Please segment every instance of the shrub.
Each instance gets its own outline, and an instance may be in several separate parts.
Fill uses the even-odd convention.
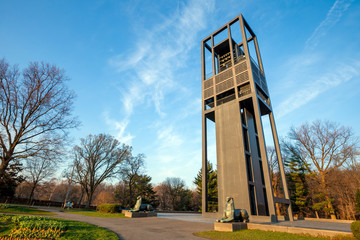
[[[104,213],[116,213],[120,212],[120,205],[116,204],[102,204],[98,206],[97,207],[97,211]]]
[[[360,216],[360,189],[358,189],[356,193],[355,201],[355,205],[357,214],[359,214]]]
[[[351,224],[351,229],[355,238],[359,240],[360,240],[360,221],[356,221]]]

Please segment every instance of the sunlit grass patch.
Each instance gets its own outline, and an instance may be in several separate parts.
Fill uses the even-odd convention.
[[[66,210],[63,212],[68,213],[69,213],[81,215],[92,217],[96,217],[111,218],[125,218],[125,215],[121,213],[104,213],[96,212],[95,210],[87,211],[77,211],[74,209],[72,210]]]
[[[4,204],[0,204],[0,212],[5,213],[15,213],[22,214],[41,215],[58,215],[55,213],[49,212],[37,209],[34,208],[21,206]]]

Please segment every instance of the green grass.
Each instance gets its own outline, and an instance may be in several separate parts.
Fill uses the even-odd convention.
[[[117,240],[119,239],[115,233],[103,228],[97,226],[82,222],[66,220],[60,220],[64,222],[68,225],[68,230],[67,230],[65,235],[58,239],[76,240],[75,239],[97,240],[101,240],[105,239],[110,240]]]
[[[65,240],[78,240],[82,239],[91,240],[100,240],[104,239],[113,240],[118,240],[119,238],[115,233],[103,228],[90,224],[76,221],[59,219],[49,218],[55,221],[61,222],[67,225],[67,230],[63,236],[56,239]],[[16,227],[16,224],[5,220],[0,220],[0,238],[5,235],[9,235],[12,228]]]
[[[73,209],[71,210],[66,210],[63,212],[68,213],[69,213],[81,215],[92,217],[113,218],[125,218],[125,215],[121,213],[103,213],[97,212],[94,210],[81,210]]]
[[[53,213],[37,209],[29,207],[20,206],[12,205],[5,205],[3,203],[0,207],[0,212],[3,213],[14,213],[21,214],[40,215],[58,215],[55,213]],[[4,207],[5,206],[7,207]]]
[[[256,230],[240,230],[242,231],[230,232],[223,232],[213,231],[197,232],[193,235],[214,240],[278,240],[282,239],[291,240],[317,240],[324,239],[329,240],[329,238],[313,237],[287,233],[277,232],[272,232]],[[343,240],[351,240],[356,238],[341,236],[339,236],[334,239]]]

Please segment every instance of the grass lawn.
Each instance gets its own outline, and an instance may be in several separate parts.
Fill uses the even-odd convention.
[[[68,229],[65,235],[58,239],[70,239],[68,240],[75,239],[98,240],[106,239],[111,240],[117,240],[119,239],[115,233],[103,228],[97,226],[82,222],[66,220],[60,220],[68,224]]]
[[[21,206],[11,205],[0,204],[0,212],[3,213],[17,213],[21,214],[40,215],[58,215],[55,213],[53,213],[37,209],[34,208]]]
[[[105,239],[112,240],[118,240],[119,238],[115,233],[103,228],[90,224],[82,222],[68,220],[58,219],[52,219],[52,220],[64,223],[67,225],[67,229],[64,234],[60,237],[54,239],[59,240],[57,239],[76,240],[82,239],[91,240],[101,240]],[[0,238],[4,236],[9,235],[12,229],[16,228],[17,224],[13,222],[4,220],[0,220]]]
[[[87,210],[79,209],[81,210],[76,209],[72,209],[70,210],[66,210],[63,212],[68,213],[77,214],[91,217],[95,217],[110,218],[125,218],[125,215],[121,213],[102,213],[98,212],[95,210]]]
[[[329,240],[329,238],[325,238],[306,236],[294,234],[277,232],[272,232],[256,230],[240,230],[242,231],[230,232],[223,232],[213,231],[197,232],[193,235],[214,240],[278,240],[282,239],[291,240],[317,240],[324,239]],[[340,240],[351,240],[356,238],[348,237],[339,237],[334,238]]]

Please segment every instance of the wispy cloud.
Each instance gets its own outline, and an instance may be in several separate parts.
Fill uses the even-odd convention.
[[[173,125],[165,125],[164,127],[160,128],[157,133],[157,138],[152,146],[154,146],[152,159],[157,160],[152,162],[153,167],[150,173],[156,183],[163,181],[167,177],[178,177],[185,178],[187,186],[191,188],[193,178],[201,167],[201,133],[192,133],[197,136],[189,139],[186,133],[184,133],[182,128],[171,126]]]
[[[130,120],[126,119],[122,121],[118,121],[110,118],[109,113],[107,112],[103,112],[103,116],[106,124],[111,128],[111,130],[116,132],[115,138],[121,142],[126,144],[131,145],[132,141],[132,139],[136,136],[133,136],[129,133],[125,133],[125,130],[129,123],[129,121]]]
[[[359,68],[360,70],[360,61],[353,60],[351,64],[344,64],[340,65],[337,69],[333,69],[329,72],[319,78],[319,79],[309,83],[304,87],[294,93],[277,107],[278,117],[280,118],[288,114],[306,104],[315,98],[322,93],[330,89],[348,81],[360,75]]]
[[[207,21],[206,17],[209,11],[213,11],[215,5],[214,0],[207,1],[205,0],[190,0],[168,16],[165,19],[161,24],[156,25],[150,29],[136,29],[142,34],[126,54],[120,54],[109,59],[109,64],[114,67],[123,75],[126,80],[119,79],[121,87],[120,91],[124,114],[123,118],[125,123],[129,124],[132,115],[139,105],[145,105],[154,109],[154,112],[163,119],[167,114],[163,107],[164,100],[170,92],[179,95],[181,91],[187,91],[176,76],[179,72],[186,71],[186,60],[188,59],[192,49],[199,44],[198,33],[206,27]]]
[[[160,144],[157,145],[161,148],[160,149],[179,148],[180,145],[184,142],[181,136],[175,131],[173,126],[171,125],[169,125],[158,130],[157,134],[158,138],[158,141],[160,141]]]
[[[315,48],[319,43],[322,37],[324,37],[330,29],[331,28],[338,22],[343,14],[349,7],[353,1],[354,0],[337,0],[328,12],[326,17],[318,26],[312,34],[307,40],[305,46],[307,49],[311,50]]]
[[[193,77],[189,70],[189,62],[194,63],[193,56],[198,58],[198,54],[193,52],[194,48],[200,44],[199,32],[207,27],[209,13],[215,10],[215,0],[190,0],[183,3],[179,2],[177,10],[164,17],[162,23],[155,25],[149,29],[137,29],[141,34],[127,53],[117,55],[109,59],[109,64],[115,68],[123,77],[119,81],[123,114],[123,120],[119,122],[107,117],[107,122],[118,129],[119,138],[132,139],[132,134],[125,134],[133,116],[138,116],[138,111],[151,108],[153,114],[146,116],[152,118],[148,134],[152,141],[147,143],[143,148],[148,148],[147,154],[149,164],[151,161],[151,166],[148,170],[155,183],[163,181],[166,177],[179,176],[179,172],[184,173],[180,176],[191,180],[201,165],[201,141],[201,134],[194,139],[192,134],[192,138],[188,139],[189,131],[193,126],[187,125],[184,120],[201,111],[201,99],[192,95],[193,84],[186,85],[191,81],[186,79]],[[172,105],[176,106],[176,115],[174,111]],[[189,181],[188,185],[193,184]]]
[[[306,40],[303,52],[291,58],[285,66],[287,70],[284,74],[284,78],[283,82],[288,84],[297,82],[295,90],[291,91],[289,96],[285,99],[276,107],[278,113],[278,119],[285,116],[316,98],[320,94],[347,81],[359,76],[359,61],[352,59],[349,61],[340,62],[339,60],[332,61],[328,59],[324,59],[315,49],[316,46],[323,41],[329,30],[339,21],[341,17],[351,4],[352,0],[337,0],[328,12],[326,17],[315,29],[309,38]],[[331,65],[334,67],[325,68],[325,65]],[[290,88],[295,86],[285,86]]]
[[[166,20],[160,25],[156,25],[152,29],[141,31],[145,34],[136,42],[135,47],[131,50],[132,54],[124,55],[121,54],[110,59],[109,63],[121,72],[126,71],[131,72],[126,76],[131,76],[129,85],[122,90],[122,102],[128,116],[132,114],[136,106],[143,103],[145,99],[151,101],[157,113],[161,116],[166,116],[162,109],[162,103],[165,95],[178,84],[174,79],[174,73],[184,66],[184,63],[188,56],[189,51],[198,43],[197,34],[201,30],[206,26],[206,13],[214,8],[214,1],[194,1],[189,2]]]

